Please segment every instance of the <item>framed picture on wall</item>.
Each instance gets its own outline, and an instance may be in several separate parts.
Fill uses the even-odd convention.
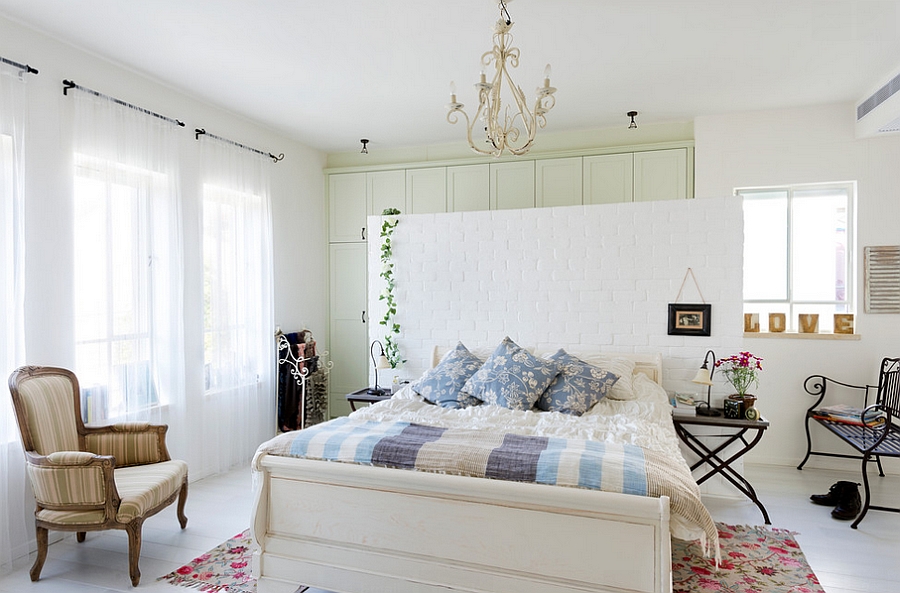
[[[710,336],[711,304],[706,304],[673,303],[668,305],[668,335],[679,335]]]

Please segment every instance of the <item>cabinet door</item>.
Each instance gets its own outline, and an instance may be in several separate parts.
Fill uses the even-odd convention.
[[[687,148],[682,148],[674,149],[640,152],[634,153],[634,201],[640,201],[683,199],[687,198]]]
[[[367,243],[346,243],[329,245],[330,267],[330,331],[328,349],[334,365],[329,376],[330,403],[329,412],[331,417],[347,414],[351,411],[344,395],[367,386],[368,376]]]
[[[548,159],[535,161],[535,203],[537,207],[582,205],[582,187],[583,181],[581,156],[572,158]]]
[[[600,204],[624,202],[631,202],[633,198],[633,153],[620,154],[598,155],[583,158],[583,204]]]
[[[412,169],[406,171],[406,198],[407,210],[403,213],[416,214],[447,212],[446,194],[447,190],[446,173],[446,167],[424,169]]]
[[[367,212],[366,185],[366,173],[352,173],[348,174],[335,174],[329,175],[328,183],[329,189],[329,242],[348,242],[365,240],[365,232]]]
[[[533,208],[535,204],[535,190],[534,177],[535,164],[534,160],[490,164],[490,209],[502,209]]]
[[[480,165],[453,166],[446,169],[447,179],[447,209],[452,212],[469,211],[482,211],[490,209],[490,173],[488,164]]]
[[[367,173],[368,201],[368,215],[381,215],[386,208],[395,208],[406,214],[406,170],[394,170],[386,171]]]

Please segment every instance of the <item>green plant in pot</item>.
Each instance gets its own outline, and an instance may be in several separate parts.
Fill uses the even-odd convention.
[[[725,376],[736,392],[728,398],[741,400],[741,416],[745,415],[746,411],[755,406],[756,396],[749,393],[749,388],[758,386],[759,374],[762,370],[762,358],[754,355],[746,350],[735,355],[715,361],[715,367]]]

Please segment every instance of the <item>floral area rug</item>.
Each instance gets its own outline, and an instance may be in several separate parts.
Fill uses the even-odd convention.
[[[720,566],[716,568],[714,559],[704,558],[698,542],[689,542],[673,539],[673,593],[700,593],[709,592],[732,593],[824,593],[794,537],[795,533],[787,530],[754,526],[735,526],[718,523],[721,558]]]
[[[239,593],[257,593],[256,579],[252,575],[250,565],[252,551],[249,530],[245,530],[210,551],[195,558],[189,563],[166,575],[159,578],[175,585],[192,588],[202,592]],[[307,587],[301,586],[296,593],[306,591]]]
[[[722,561],[717,569],[714,559],[704,557],[698,542],[688,542],[672,539],[674,593],[824,593],[794,537],[794,533],[787,530],[762,527],[738,526],[717,523]],[[256,582],[250,571],[251,543],[248,529],[160,579],[175,585],[190,587],[202,592],[241,593],[256,593]],[[304,592],[307,587],[300,587],[296,593]]]

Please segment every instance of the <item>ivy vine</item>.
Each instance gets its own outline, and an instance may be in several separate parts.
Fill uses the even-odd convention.
[[[391,366],[395,369],[405,362],[401,357],[399,351],[398,339],[400,331],[400,325],[394,321],[397,309],[394,291],[395,287],[393,272],[394,265],[392,261],[392,235],[399,222],[396,216],[400,214],[399,209],[389,208],[382,212],[383,219],[380,237],[382,241],[380,259],[382,266],[380,277],[385,280],[386,286],[378,299],[385,301],[387,309],[383,318],[379,323],[387,328],[387,334],[384,341],[385,355]]]

